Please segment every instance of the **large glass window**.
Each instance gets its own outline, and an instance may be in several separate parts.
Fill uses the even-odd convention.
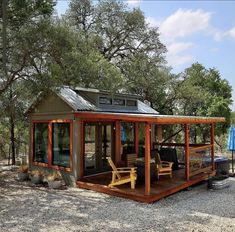
[[[52,129],[53,133],[52,142],[52,164],[68,168],[70,167],[70,123],[53,123]]]
[[[34,160],[35,162],[48,163],[48,123],[35,123],[34,126]]]
[[[121,123],[121,144],[122,156],[122,160],[126,160],[125,159],[126,154],[135,153],[135,136],[134,123]]]
[[[96,157],[96,125],[92,125],[86,124],[85,127],[85,169],[87,170],[91,169],[95,169],[97,165]]]
[[[139,125],[139,157],[144,157],[145,155],[145,124],[143,123],[139,123],[138,127]]]

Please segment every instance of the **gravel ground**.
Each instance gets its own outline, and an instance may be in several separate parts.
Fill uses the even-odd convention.
[[[235,178],[230,178],[231,186],[227,189],[212,191],[208,191],[205,184],[194,187],[189,191],[183,191],[151,204],[138,203],[130,200],[122,199],[94,192],[76,188],[69,188],[65,190],[51,190],[45,187],[36,187],[31,185],[30,182],[18,182],[16,172],[3,169],[0,173],[0,231],[3,232],[7,231],[11,232],[20,231],[81,231],[172,231],[192,231],[196,232],[203,231],[218,232],[216,231],[227,232],[235,231]]]

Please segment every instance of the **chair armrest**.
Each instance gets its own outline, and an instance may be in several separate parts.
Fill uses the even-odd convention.
[[[168,165],[172,163],[173,165],[173,162],[163,161],[162,162],[163,166],[164,164],[168,164]]]
[[[136,167],[120,167],[122,168],[117,168],[117,170],[133,170],[131,169],[135,170],[138,168]]]
[[[130,171],[112,171],[112,173],[117,173],[115,174],[120,173],[118,174],[123,173],[129,173],[129,174],[133,172],[135,173],[137,171],[133,170],[128,170]]]
[[[165,166],[172,167],[174,163],[173,162],[163,161],[162,162],[162,167],[167,167]]]

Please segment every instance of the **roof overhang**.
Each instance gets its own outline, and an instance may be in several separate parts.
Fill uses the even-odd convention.
[[[221,117],[210,117],[190,116],[168,115],[146,114],[134,114],[120,113],[98,112],[77,112],[73,115],[80,117],[80,118],[85,120],[89,119],[96,120],[102,120],[107,119],[112,120],[125,121],[146,122],[158,124],[209,124],[214,123],[225,122],[225,118]]]

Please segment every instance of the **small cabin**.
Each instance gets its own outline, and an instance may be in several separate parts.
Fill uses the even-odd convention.
[[[112,195],[149,203],[204,180],[215,173],[214,150],[214,128],[216,123],[225,121],[225,118],[211,117],[199,117],[168,115],[161,115],[139,96],[131,94],[115,93],[95,89],[63,87],[46,95],[40,94],[28,109],[30,121],[30,151],[29,155],[30,169],[39,169],[49,173],[59,171],[67,184]],[[189,131],[190,125],[205,124],[210,128],[210,143],[204,144],[190,144]],[[135,187],[131,188],[129,183],[116,182],[117,184],[112,185],[115,172],[109,162],[110,160],[116,168],[135,167]],[[165,141],[163,127],[177,124],[181,125],[183,129],[184,142],[180,143]],[[161,171],[159,160],[172,163],[168,174]],[[176,148],[181,148],[180,162]]]

